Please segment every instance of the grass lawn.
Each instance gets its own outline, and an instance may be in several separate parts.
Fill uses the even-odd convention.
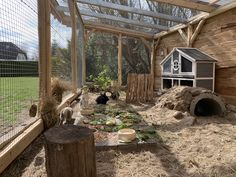
[[[20,113],[24,110],[28,110],[30,106],[31,102],[31,100],[38,100],[39,88],[39,81],[38,77],[0,77],[0,124],[6,123],[9,124],[9,123],[13,124],[17,121],[19,113]]]

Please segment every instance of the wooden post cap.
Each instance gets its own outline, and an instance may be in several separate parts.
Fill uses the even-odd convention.
[[[89,137],[93,135],[93,131],[90,129],[86,127],[71,125],[65,125],[63,126],[53,127],[44,133],[46,140],[52,143],[61,144],[71,143],[75,143],[78,141],[83,141],[87,139]]]

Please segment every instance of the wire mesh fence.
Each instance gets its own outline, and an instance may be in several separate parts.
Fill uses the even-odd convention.
[[[72,34],[71,28],[65,25],[64,25],[56,18],[51,14],[51,49],[52,69],[52,76],[55,77],[71,82],[72,81],[71,68],[71,32]],[[54,10],[53,8],[52,11]]]
[[[103,73],[112,80],[117,80],[118,72],[118,36],[109,34],[102,33],[98,33],[94,32],[89,38],[86,45],[86,69],[87,81],[93,81],[93,79],[97,77]],[[151,63],[150,59],[151,51],[151,41],[142,40],[138,38],[123,36],[122,39],[122,83],[125,85],[127,82],[128,73],[146,74],[150,73]]]
[[[68,17],[72,15],[70,11],[65,13],[65,15],[63,11],[63,16],[67,15],[68,19],[68,22],[64,22],[66,21],[57,13],[62,13],[55,7],[57,6],[61,6],[65,7],[69,9],[69,5],[67,0],[60,0],[56,1],[51,1],[51,16],[50,14],[51,22],[51,59],[52,65],[51,69],[52,73],[52,79],[59,79],[61,84],[62,83],[67,86],[66,87],[67,91],[65,92],[64,92],[63,96],[65,96],[70,92],[74,85],[73,83],[78,82],[75,79],[77,73],[74,72],[74,77],[72,69],[77,63],[72,61],[73,56],[76,61],[78,57],[78,52],[75,54],[71,54],[74,48],[76,52],[76,47],[78,44],[78,38],[77,34],[78,30],[78,25],[76,25],[75,30],[76,35],[74,37],[72,34],[72,19]],[[72,43],[75,37],[76,44]]]
[[[0,143],[16,135],[18,131],[22,130],[26,126],[31,123],[36,119],[36,115],[30,115],[35,118],[30,118],[29,111],[32,105],[38,102],[39,83],[38,74],[38,23],[37,0],[10,0],[6,1],[0,1]]]
[[[98,77],[102,72],[106,76],[113,80],[117,80],[118,66],[118,47],[117,49],[118,44],[118,40],[116,35],[112,35],[103,33],[92,33],[87,42],[86,47],[86,71],[87,81],[88,81],[92,82],[94,78]]]

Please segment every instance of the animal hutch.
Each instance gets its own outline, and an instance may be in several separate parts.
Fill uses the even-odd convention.
[[[161,85],[162,89],[167,89],[172,87],[176,85],[182,86],[201,87],[214,91],[215,71],[215,66],[216,60],[208,55],[195,48],[175,48],[161,61],[161,72],[162,70]]]

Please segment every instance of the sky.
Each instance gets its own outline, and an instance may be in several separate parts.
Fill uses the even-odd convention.
[[[23,50],[27,52],[28,58],[32,59],[38,58],[38,23],[37,4],[37,0],[0,0],[0,42],[4,41],[5,42],[12,42]],[[55,19],[51,15],[51,41],[56,40],[58,44],[62,47],[67,47],[67,40],[69,40],[71,35],[70,29],[61,24]]]

